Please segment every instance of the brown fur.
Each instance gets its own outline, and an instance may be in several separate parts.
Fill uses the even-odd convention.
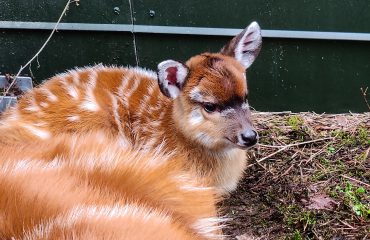
[[[163,143],[163,152],[171,152],[185,161],[179,163],[186,170],[195,171],[200,178],[206,178],[210,186],[216,186],[223,192],[235,189],[246,165],[245,152],[247,145],[240,144],[240,135],[247,129],[253,129],[247,98],[247,87],[244,66],[250,65],[258,54],[261,42],[258,24],[254,23],[234,39],[224,49],[225,53],[205,53],[193,57],[186,62],[186,66],[182,64],[176,65],[186,69],[188,74],[178,86],[181,91],[179,96],[174,99],[167,98],[169,93],[166,84],[157,85],[157,74],[149,70],[133,68],[105,67],[101,65],[74,70],[54,77],[25,95],[14,108],[5,113],[0,123],[0,143],[5,144],[43,139],[47,140],[60,133],[84,133],[97,130],[102,131],[109,137],[117,138],[124,147],[140,147],[144,150],[150,150]],[[210,113],[205,110],[207,102],[217,105],[217,111]],[[239,48],[237,56],[247,55],[247,60],[236,60],[235,51]]]
[[[0,120],[0,239],[208,239],[221,238],[219,227],[223,220],[217,217],[216,204],[218,194],[233,190],[241,177],[246,164],[244,150],[254,144],[257,139],[250,118],[245,71],[252,63],[258,54],[261,43],[260,29],[257,23],[252,23],[243,33],[232,40],[222,53],[204,53],[190,59],[184,64],[171,60],[160,63],[158,74],[145,69],[97,66],[74,70],[56,76],[23,96],[16,106],[7,111]],[[252,133],[253,138],[250,142],[246,133]]]
[[[1,160],[0,167],[0,239],[202,239],[220,237],[218,227],[219,222],[215,208],[216,196],[213,189],[204,187],[199,179],[195,180],[190,172],[184,172],[177,162],[184,162],[178,156],[162,155],[160,147],[146,153],[133,150],[125,150],[116,139],[109,138],[103,133],[92,133],[81,136],[65,134],[53,138],[47,143],[43,141],[32,143],[0,146]]]
[[[126,146],[133,146],[139,143],[148,143],[144,147],[149,149],[165,141],[164,151],[174,151],[178,154],[188,156],[185,166],[189,168],[196,166],[200,174],[211,177],[210,182],[218,182],[217,178],[222,167],[219,162],[221,157],[209,154],[209,149],[200,145],[192,136],[199,131],[204,131],[209,135],[219,140],[211,147],[212,151],[218,152],[222,155],[229,154],[222,151],[229,145],[220,135],[220,129],[229,129],[227,124],[210,118],[204,124],[193,129],[189,127],[188,121],[184,121],[184,115],[188,115],[191,110],[192,105],[187,95],[200,76],[207,76],[207,81],[201,81],[198,87],[207,91],[212,90],[212,95],[220,97],[219,101],[226,101],[236,95],[243,99],[246,91],[246,84],[242,77],[243,69],[231,58],[219,55],[214,55],[222,60],[216,66],[204,67],[208,62],[208,57],[202,55],[189,60],[188,64],[191,69],[193,64],[197,62],[185,88],[183,94],[184,98],[177,99],[173,102],[161,94],[155,80],[137,71],[123,68],[109,68],[100,66],[74,71],[67,74],[57,76],[24,96],[19,102],[16,107],[5,113],[0,128],[1,134],[0,142],[13,142],[39,139],[40,137],[31,131],[35,129],[45,135],[45,139],[63,132],[88,132],[94,130],[104,130],[108,136],[118,136]],[[80,107],[87,97],[87,90],[90,86],[89,75],[96,74],[96,85],[92,90],[96,105],[100,108],[96,111],[89,111]],[[135,81],[139,82],[135,91],[127,98],[118,95],[119,88],[123,81],[130,81],[125,91],[129,93]],[[230,75],[225,84],[219,84],[219,79],[223,77],[218,69],[222,69]],[[69,93],[65,86],[73,87],[78,96],[75,100]],[[241,149],[229,150],[244,159],[244,153]],[[53,94],[58,100],[54,101],[45,92],[45,88]],[[73,84],[72,75],[78,76],[79,84]],[[238,168],[243,169],[244,163],[240,163]],[[73,121],[69,119],[77,116],[78,120]],[[153,89],[150,96],[147,92]]]

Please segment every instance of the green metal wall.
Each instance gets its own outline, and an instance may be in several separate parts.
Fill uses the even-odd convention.
[[[327,112],[359,112],[368,110],[360,92],[360,87],[370,87],[370,41],[360,41],[283,39],[265,38],[261,54],[248,73],[249,83],[251,90],[251,103],[257,110],[268,111],[280,111],[285,110]],[[235,0],[231,1],[219,0],[208,1],[202,0],[175,1],[165,0],[151,1],[147,0],[132,0],[136,25],[180,26],[226,28],[243,28],[253,20],[257,20],[263,29],[354,32],[370,33],[370,1],[364,0],[321,1],[317,0]],[[35,61],[32,66],[33,75],[39,81],[69,68],[97,63],[124,65],[135,65],[135,60],[132,34],[127,32],[58,31],[38,59],[40,68]],[[154,70],[158,62],[170,58],[184,61],[194,54],[206,51],[217,51],[231,38],[218,36],[174,35],[153,34],[136,34],[140,65]],[[0,33],[0,73],[14,73],[36,52],[51,31],[39,30],[22,30],[2,29]],[[80,0],[80,6],[73,4],[62,22],[77,23],[120,24],[131,24],[129,0]],[[63,9],[66,1],[57,0],[0,0],[0,21],[55,22]],[[149,15],[150,9],[155,12],[154,16]],[[113,10],[117,7],[120,9],[119,14]],[[25,74],[30,74],[28,69]]]

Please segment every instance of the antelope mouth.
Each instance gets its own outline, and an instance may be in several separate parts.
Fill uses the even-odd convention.
[[[227,137],[224,138],[229,142],[235,147],[243,150],[247,150],[247,149],[251,148],[257,144],[258,140],[259,139],[257,139],[251,143],[247,145],[241,144],[237,141],[234,141]]]

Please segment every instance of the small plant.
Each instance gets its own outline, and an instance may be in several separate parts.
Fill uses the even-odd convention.
[[[361,187],[355,187],[349,182],[347,182],[344,188],[337,186],[336,189],[338,192],[344,194],[344,200],[346,204],[347,205],[351,208],[356,215],[365,219],[368,219],[370,215],[370,205],[369,203],[365,203],[361,200],[364,200],[369,197],[369,196],[365,188]]]
[[[288,118],[288,125],[292,127],[293,128],[291,129],[296,131],[300,129],[303,124],[304,121],[303,120],[300,116],[297,115],[293,115]]]
[[[327,166],[331,163],[330,162],[327,158],[320,158],[321,165],[322,164],[326,166]]]
[[[339,138],[341,141],[341,145],[344,146],[354,146],[358,144],[363,145],[369,145],[370,143],[370,134],[367,128],[363,127],[359,127],[361,128],[358,128],[356,133],[351,133],[338,130],[333,132],[332,135],[333,136]]]
[[[327,149],[328,153],[332,154],[336,152],[336,148],[332,146],[329,146]]]
[[[358,133],[357,138],[358,142],[362,145],[370,145],[370,134],[367,128],[363,127],[361,127],[358,129]]]
[[[301,234],[299,230],[296,229],[294,233],[294,240],[302,240],[303,239]]]

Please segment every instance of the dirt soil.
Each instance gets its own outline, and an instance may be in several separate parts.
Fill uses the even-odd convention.
[[[250,162],[243,179],[237,190],[220,204],[224,214],[231,219],[225,228],[224,233],[230,239],[246,240],[253,239],[331,239],[335,240],[348,239],[370,239],[370,113],[360,114],[343,114],[335,115],[307,113],[296,114],[288,113],[269,113],[255,112],[254,116],[260,135],[260,145],[247,152]]]

